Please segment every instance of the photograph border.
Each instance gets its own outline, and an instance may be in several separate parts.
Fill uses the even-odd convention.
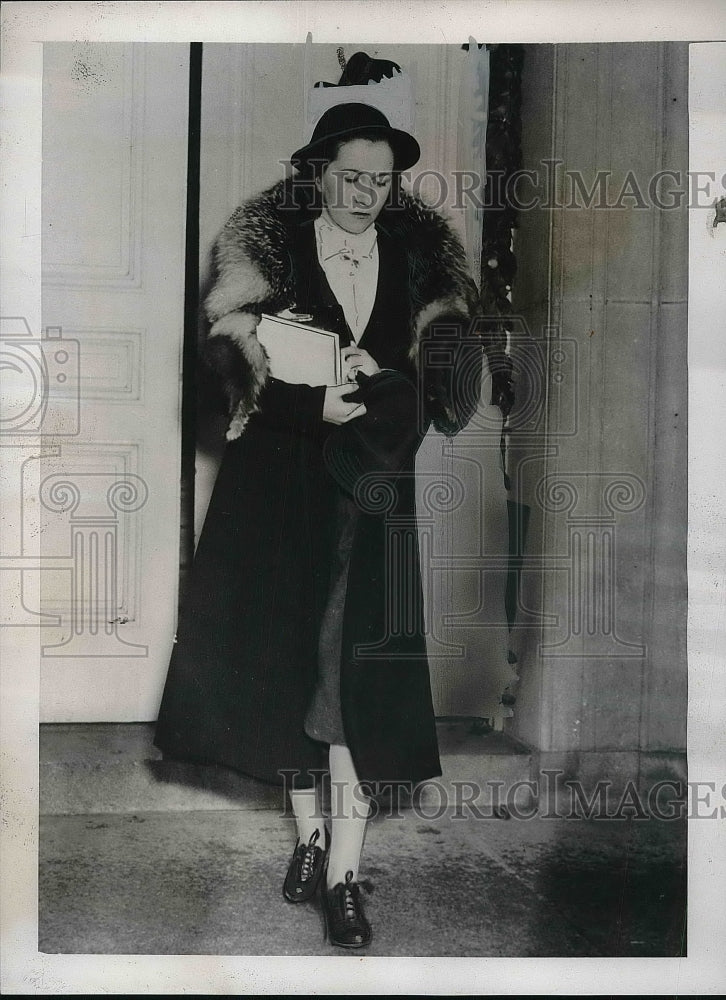
[[[129,993],[185,993],[245,995],[249,993],[556,994],[598,993],[606,983],[609,994],[718,994],[726,980],[726,961],[720,941],[726,939],[726,833],[723,807],[713,821],[689,819],[688,957],[667,959],[364,958],[352,963],[347,957],[309,958],[232,956],[52,955],[37,952],[38,739],[39,633],[33,628],[0,630],[2,661],[0,716],[3,811],[0,898],[2,963],[0,988],[4,994]],[[726,13],[720,0],[652,3],[516,0],[506,3],[399,3],[253,2],[238,3],[79,3],[7,2],[2,7],[3,174],[2,207],[2,314],[26,316],[32,329],[40,330],[40,183],[42,42],[54,40],[180,42],[305,42],[309,31],[314,42],[398,43],[511,42],[711,41],[726,37]],[[722,498],[722,443],[726,438],[726,408],[717,402],[723,395],[722,316],[708,329],[689,329],[689,527],[689,597],[689,693],[688,762],[690,782],[711,782],[726,795],[726,664],[723,586],[714,598],[713,583],[724,579],[722,550],[726,527]],[[689,286],[689,296],[708,296],[711,282],[723,284],[715,254],[713,275]],[[703,526],[707,523],[715,543],[711,555],[704,555]],[[410,38],[411,16],[402,17],[401,7],[416,9],[417,38]]]

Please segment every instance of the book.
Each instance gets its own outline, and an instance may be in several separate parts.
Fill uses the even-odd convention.
[[[338,334],[319,328],[304,320],[263,314],[256,331],[259,342],[264,346],[270,360],[270,372],[273,377],[289,383],[315,386],[340,384],[342,380],[342,365],[339,338]]]

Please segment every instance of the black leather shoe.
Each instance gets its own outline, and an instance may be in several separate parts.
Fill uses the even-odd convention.
[[[298,840],[288,869],[283,888],[283,894],[286,900],[293,903],[299,903],[308,901],[314,896],[324,869],[326,854],[325,848],[316,845],[319,838],[319,831],[315,830],[307,845],[303,844]]]
[[[347,948],[360,948],[369,944],[372,938],[372,930],[364,914],[360,894],[360,885],[353,880],[353,874],[350,870],[346,875],[345,883],[338,883],[331,889],[325,888],[321,894],[328,938],[331,944]]]

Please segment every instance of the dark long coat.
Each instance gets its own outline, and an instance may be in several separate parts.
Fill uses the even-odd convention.
[[[290,181],[282,182],[236,211],[216,242],[217,280],[205,304],[212,324],[205,354],[225,392],[231,419],[227,445],[196,554],[188,600],[182,613],[156,730],[156,745],[170,756],[223,764],[267,781],[280,782],[282,771],[299,771],[298,786],[309,786],[312,772],[325,767],[324,746],[305,735],[303,722],[316,681],[319,628],[328,593],[340,496],[353,498],[358,507],[347,583],[342,644],[340,690],[345,735],[361,781],[419,781],[440,774],[426,653],[415,521],[414,454],[430,422],[451,435],[466,423],[477,404],[482,352],[472,320],[475,296],[458,240],[438,215],[408,196],[378,217],[379,285],[371,319],[359,342],[380,364],[401,374],[375,376],[365,388],[368,414],[337,428],[322,421],[324,388],[288,385],[272,378],[254,331],[259,314],[292,307],[313,315],[316,324],[350,337],[345,319],[317,262],[311,212],[295,204]],[[400,380],[391,395],[385,385],[391,378]]]

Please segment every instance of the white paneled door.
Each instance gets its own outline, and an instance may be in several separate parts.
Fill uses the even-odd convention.
[[[178,582],[180,479],[180,394],[183,327],[189,49],[187,45],[56,43],[44,46],[43,103],[43,289],[42,316],[48,404],[43,419],[43,446],[22,457],[23,469],[39,483],[38,505],[43,567],[38,606],[27,613],[42,615],[41,720],[46,721],[144,721],[156,716],[174,633]]]

